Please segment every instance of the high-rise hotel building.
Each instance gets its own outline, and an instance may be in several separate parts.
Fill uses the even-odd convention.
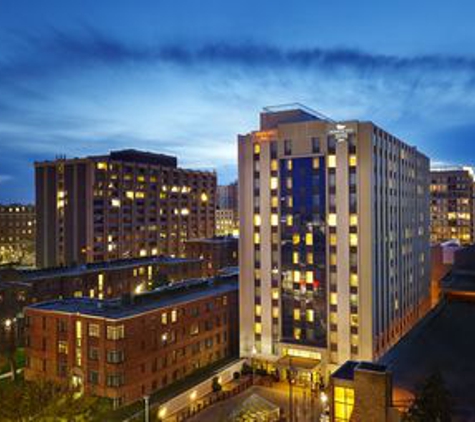
[[[475,192],[475,176],[472,168],[468,167],[452,168],[435,168],[431,170],[431,242],[435,244],[444,242],[450,240],[458,240],[463,246],[475,243],[475,208],[474,204]]]
[[[198,171],[179,168],[175,157],[132,150],[113,151],[108,155],[50,161],[36,163],[37,255],[38,267],[63,266],[128,258],[161,255],[184,256],[185,240],[214,236],[215,225],[216,174],[212,172]]]
[[[429,304],[429,160],[425,155],[370,122],[349,121],[337,123],[301,106],[282,108],[268,108],[261,114],[260,129],[238,138],[239,161],[240,267],[240,348],[242,356],[255,358],[271,365],[289,365],[287,357],[295,357],[293,366],[302,359],[315,362],[315,368],[340,364],[348,360],[373,360],[380,356],[414,325]]]

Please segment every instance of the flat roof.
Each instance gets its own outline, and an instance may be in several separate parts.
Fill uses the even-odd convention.
[[[190,239],[185,242],[190,243],[200,243],[217,244],[232,243],[236,243],[238,240],[238,238],[231,236],[221,236],[223,237],[204,238],[200,238]]]
[[[198,258],[180,258],[163,256],[123,259],[86,264],[78,266],[60,267],[30,270],[26,269],[7,269],[6,268],[3,276],[0,268],[0,280],[9,281],[11,278],[12,271],[21,276],[20,281],[25,282],[60,276],[77,276],[92,272],[116,270],[131,268],[155,264],[174,264],[198,262],[203,261]]]
[[[238,290],[237,276],[227,277],[189,280],[170,286],[159,288],[153,291],[134,296],[126,296],[122,298],[105,300],[86,298],[71,298],[44,302],[28,306],[26,309],[30,308],[50,312],[56,312],[74,314],[118,320],[135,316],[151,311],[198,300],[211,296],[219,295]]]
[[[387,366],[371,362],[363,361],[347,361],[338,369],[332,374],[332,378],[347,380],[353,380],[355,371],[361,370],[374,372],[383,373],[387,372]]]
[[[439,371],[443,376],[446,386],[452,397],[453,401],[454,415],[461,417],[475,417],[474,393],[475,389],[475,339],[474,335],[475,319],[475,303],[456,301],[444,301],[426,316],[381,359],[380,363],[386,364],[393,374],[393,383],[397,387],[414,392],[419,384],[434,372]]]

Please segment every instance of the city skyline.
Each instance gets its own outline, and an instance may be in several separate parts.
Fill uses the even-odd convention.
[[[0,0],[0,114],[0,134],[3,153],[0,159],[0,202],[32,202],[34,189],[33,162],[53,159],[61,153],[71,157],[97,154],[128,147],[177,155],[183,167],[218,170],[219,183],[229,183],[237,177],[237,150],[234,134],[254,128],[261,106],[293,102],[303,103],[338,120],[353,118],[373,120],[426,153],[436,163],[474,165],[475,144],[469,142],[475,131],[471,118],[475,108],[473,100],[475,64],[470,16],[474,6],[467,2],[454,9],[438,1],[430,3],[430,12],[424,4],[401,3],[384,6],[372,1],[361,4],[320,5],[302,1],[300,7],[275,2],[272,9],[246,2],[230,5],[213,2],[198,6],[189,1],[182,1],[180,7],[147,3],[142,9],[122,2],[95,4],[91,2],[65,6],[58,2],[48,3],[48,9],[32,2],[22,10]]]

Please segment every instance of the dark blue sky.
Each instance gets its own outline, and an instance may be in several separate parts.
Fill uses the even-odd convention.
[[[475,30],[472,22],[475,11],[474,0],[442,1],[323,1],[319,0],[297,1],[224,0],[130,1],[0,0],[0,202],[33,200],[33,162],[64,154],[70,157],[105,152],[111,149],[131,147],[175,154],[183,166],[216,169],[221,182],[228,182],[236,176],[236,135],[256,128],[259,109],[263,106],[292,102],[301,102],[336,119],[371,119],[421,149],[437,162],[475,165]]]

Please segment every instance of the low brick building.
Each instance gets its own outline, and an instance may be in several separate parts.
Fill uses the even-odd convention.
[[[161,284],[204,276],[204,261],[200,259],[189,259],[162,257],[147,257],[132,259],[120,260],[70,267],[65,267],[37,270],[23,270],[11,267],[4,267],[0,269],[0,320],[7,318],[13,318],[22,312],[24,306],[44,301],[72,297],[86,297],[104,299],[117,297],[129,293],[149,290]]]
[[[205,273],[209,276],[213,276],[219,273],[221,269],[229,267],[238,267],[238,239],[231,236],[223,236],[204,239],[193,239],[186,242],[185,247],[186,257],[194,259],[204,259]]]
[[[393,404],[392,376],[385,366],[367,362],[348,361],[332,374],[330,384],[330,422],[398,422],[402,421],[400,413]]]
[[[25,378],[29,380],[40,379],[72,384],[89,394],[112,399],[116,406],[131,403],[193,373],[197,369],[238,354],[238,284],[235,276],[227,278],[203,280],[192,280],[139,295],[129,295],[120,299],[103,301],[87,298],[74,298],[36,304],[25,309],[26,325],[26,357]]]

